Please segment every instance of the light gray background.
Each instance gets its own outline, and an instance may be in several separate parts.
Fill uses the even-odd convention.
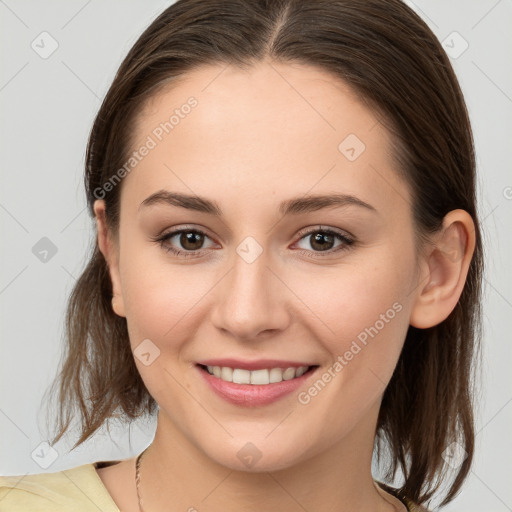
[[[144,28],[171,2],[159,0],[90,0],[54,1],[0,0],[0,129],[2,185],[0,189],[1,256],[0,275],[1,328],[0,371],[0,475],[56,471],[95,461],[132,457],[146,447],[153,438],[154,423],[133,423],[129,432],[115,425],[112,431],[113,444],[104,432],[70,454],[65,453],[72,440],[57,444],[58,457],[47,467],[41,467],[35,460],[51,461],[51,452],[41,459],[32,454],[46,453],[44,423],[40,405],[44,393],[55,374],[61,352],[65,301],[85,262],[93,225],[86,211],[82,181],[85,146],[92,121],[122,59]],[[419,0],[406,2],[421,15],[452,54],[452,61],[465,95],[473,125],[478,162],[480,211],[486,243],[485,328],[476,459],[473,470],[460,496],[443,511],[490,512],[512,511],[512,347],[510,340],[512,309],[512,281],[510,272],[512,220],[512,65],[512,2],[508,0]],[[31,249],[45,236],[56,246],[57,252],[42,263]],[[47,31],[59,46],[47,59],[39,54],[51,50],[52,39],[40,33]],[[461,55],[465,40],[469,46]]]

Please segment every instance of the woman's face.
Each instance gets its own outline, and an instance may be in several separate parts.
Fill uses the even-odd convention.
[[[386,129],[344,83],[311,66],[264,62],[244,71],[232,67],[216,66],[197,68],[153,98],[141,114],[135,128],[134,159],[127,162],[122,188],[117,263],[111,266],[117,312],[126,316],[134,359],[146,386],[159,405],[159,429],[178,432],[201,453],[227,467],[248,469],[248,455],[256,458],[258,470],[284,468],[347,442],[373,439],[381,398],[399,357],[419,287],[409,189],[397,175],[391,155],[392,144]],[[231,359],[214,366],[237,368],[236,379],[280,378],[278,367],[316,366],[294,382],[286,371],[284,384],[228,384],[197,365],[219,359]],[[260,371],[251,375],[247,370],[253,362]],[[337,195],[338,201],[310,199]],[[230,370],[221,370],[221,375],[229,380]],[[172,200],[172,193],[188,197]]]

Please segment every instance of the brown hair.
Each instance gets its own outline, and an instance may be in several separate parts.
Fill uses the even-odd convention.
[[[386,477],[394,478],[399,467],[405,477],[399,493],[420,504],[438,492],[447,472],[442,452],[456,440],[468,454],[456,472],[442,505],[454,499],[470,469],[474,452],[473,371],[481,334],[481,286],[483,254],[476,208],[475,160],[471,127],[463,96],[451,65],[439,41],[419,16],[399,0],[179,0],[157,17],[139,38],[122,63],[96,117],[91,132],[86,155],[85,184],[91,216],[100,189],[124,164],[130,151],[132,122],[148,100],[162,85],[200,65],[222,63],[245,67],[265,59],[314,65],[345,81],[380,117],[393,136],[397,170],[410,186],[416,232],[423,239],[440,228],[444,216],[453,209],[464,209],[473,217],[476,233],[476,246],[460,301],[445,321],[430,329],[409,328],[401,356],[384,395],[378,420],[376,442],[380,459],[381,445],[388,446],[391,458]],[[112,289],[107,266],[96,242],[90,260],[70,295],[66,319],[67,344],[60,373],[54,382],[59,392],[58,433],[53,442],[59,440],[69,427],[75,410],[80,418],[81,434],[74,448],[92,436],[107,420],[119,413],[127,421],[156,411],[156,403],[146,389],[136,367],[130,347],[125,319],[115,315],[111,308]],[[104,196],[109,227],[118,232],[120,186],[113,186]]]

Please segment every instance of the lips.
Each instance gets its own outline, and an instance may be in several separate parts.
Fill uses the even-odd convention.
[[[228,402],[237,406],[251,407],[264,406],[272,403],[296,391],[308,381],[317,370],[318,365],[305,364],[301,362],[277,360],[262,360],[249,362],[231,359],[212,359],[203,361],[196,365],[200,377],[215,394]],[[272,368],[295,369],[302,367],[308,367],[307,371],[287,380],[259,384],[230,382],[211,374],[208,370],[208,367],[232,368],[237,369],[241,372],[251,373],[256,371],[263,372],[267,369]],[[204,363],[217,363],[215,364],[202,364]]]

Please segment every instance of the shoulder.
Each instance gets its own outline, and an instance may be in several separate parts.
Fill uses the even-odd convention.
[[[404,500],[410,512],[431,512],[427,508],[421,505],[419,505],[406,498],[404,498]]]
[[[431,512],[427,508],[421,505],[415,503],[403,495],[396,489],[379,481],[377,481],[378,486],[390,494],[398,499],[405,504],[409,512]]]
[[[10,476],[0,476],[0,512],[62,512],[72,510],[78,512],[98,511],[107,512],[120,512],[97,473],[93,463],[79,466],[66,470],[50,473],[29,474]]]

